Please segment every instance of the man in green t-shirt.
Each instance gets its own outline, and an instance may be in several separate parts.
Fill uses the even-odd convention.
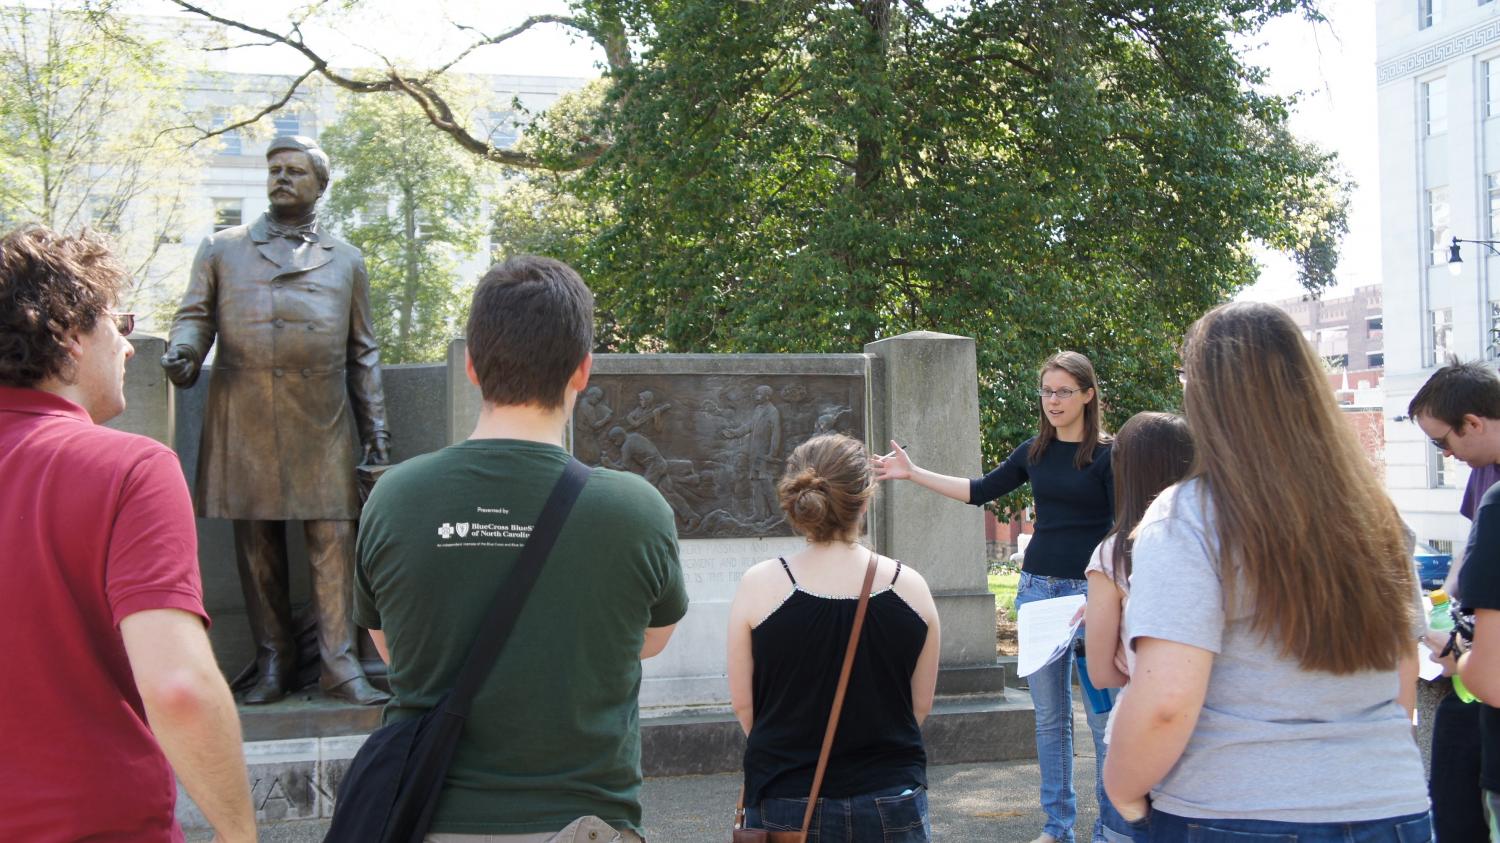
[[[429,841],[460,841],[473,834],[489,841],[641,840],[639,714],[640,661],[661,652],[687,607],[672,510],[650,483],[635,475],[596,467],[565,524],[503,652],[479,693],[442,793]],[[480,419],[468,440],[400,464],[380,480],[363,511],[357,546],[355,619],[370,632],[389,669],[394,698],[385,711],[386,722],[421,715],[450,688],[500,584],[504,581],[570,455],[562,448],[563,431],[590,373],[593,338],[593,296],[575,270],[551,258],[515,257],[489,270],[474,294],[467,329],[467,374],[484,396]]]

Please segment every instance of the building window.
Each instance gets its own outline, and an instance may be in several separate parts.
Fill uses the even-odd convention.
[[[1383,332],[1383,315],[1377,316],[1367,317],[1366,322],[1366,336],[1372,338],[1381,336]]]
[[[1443,365],[1452,351],[1452,328],[1453,324],[1451,308],[1430,311],[1430,324],[1431,352],[1428,365]]]
[[[489,114],[488,123],[489,127],[488,138],[492,146],[497,149],[507,149],[513,147],[519,138],[520,130],[519,124],[516,114],[511,111],[497,111],[491,110]]]
[[[275,134],[278,137],[302,134],[302,129],[300,116],[294,113],[278,112],[273,119]]]
[[[1483,62],[1484,92],[1484,117],[1495,117],[1500,116],[1500,58]]]
[[[367,224],[384,219],[388,216],[388,196],[372,196],[359,210],[359,220],[361,224]]]
[[[1434,449],[1429,452],[1430,483],[1432,488],[1445,488],[1454,487],[1457,481],[1458,463],[1452,455],[1446,456]]]
[[[243,200],[238,198],[215,198],[213,202],[215,215],[213,229],[216,233],[242,224],[242,212]]]
[[[1432,136],[1445,133],[1447,129],[1447,110],[1446,79],[1440,78],[1422,83],[1425,135]]]
[[[1419,29],[1426,29],[1442,22],[1445,0],[1418,0],[1418,23]]]
[[[1487,346],[1490,351],[1500,351],[1500,300],[1490,300],[1488,307],[1489,314]]]
[[[1383,352],[1375,352],[1367,354],[1367,368],[1383,368],[1384,362],[1384,357]]]
[[[1449,189],[1445,186],[1427,190],[1427,203],[1429,230],[1429,245],[1432,265],[1441,265],[1447,262],[1447,249],[1451,235]]]
[[[238,128],[225,132],[218,136],[220,143],[219,153],[226,155],[242,155],[242,138]],[[217,130],[230,122],[229,116],[222,114],[215,117],[213,121],[213,128]]]

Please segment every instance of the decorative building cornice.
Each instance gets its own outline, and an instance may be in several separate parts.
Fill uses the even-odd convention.
[[[1483,23],[1451,37],[1377,65],[1377,86],[1421,72],[1428,68],[1446,63],[1456,57],[1472,52],[1478,48],[1500,40],[1500,17],[1493,17]]]

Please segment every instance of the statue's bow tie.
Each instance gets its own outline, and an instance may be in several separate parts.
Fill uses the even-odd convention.
[[[316,221],[294,226],[281,224],[273,221],[268,221],[267,234],[273,237],[282,237],[292,240],[298,240],[310,243],[317,243],[319,239]]]

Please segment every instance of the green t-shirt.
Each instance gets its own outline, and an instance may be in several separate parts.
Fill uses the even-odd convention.
[[[657,491],[638,475],[595,468],[546,562],[509,642],[479,693],[444,787],[432,831],[451,833],[502,834],[557,831],[579,816],[595,815],[614,825],[641,833],[639,720],[640,654],[646,628],[675,624],[688,609],[672,511]],[[386,723],[423,714],[449,690],[499,586],[507,575],[569,456],[560,447],[515,440],[469,440],[403,463],[381,478],[363,511],[358,539],[354,618],[363,627],[384,630],[391,658],[390,678],[395,697],[385,710]]]

